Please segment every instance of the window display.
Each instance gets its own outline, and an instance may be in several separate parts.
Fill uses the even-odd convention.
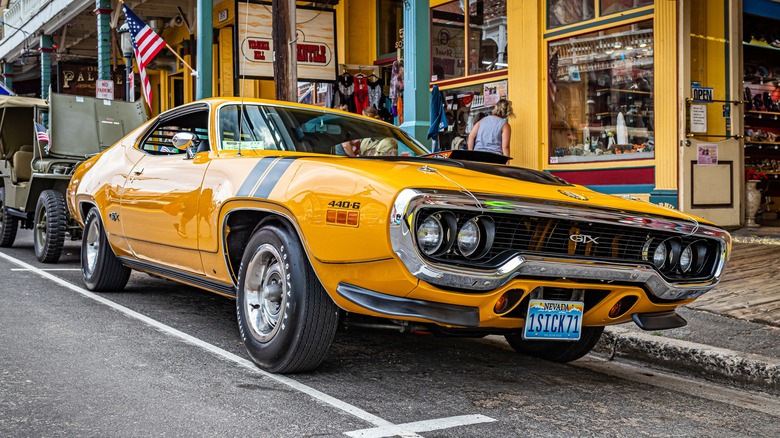
[[[441,91],[445,109],[445,113],[448,123],[447,129],[439,134],[439,150],[458,149],[467,149],[467,138],[475,123],[491,113],[496,102],[502,98],[507,98],[508,92],[508,80],[500,80],[494,82],[445,90]]]
[[[549,44],[549,156],[550,164],[563,163],[654,158],[653,28],[651,20],[554,41]]]

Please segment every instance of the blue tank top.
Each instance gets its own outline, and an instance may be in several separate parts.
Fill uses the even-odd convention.
[[[492,115],[490,115],[482,119],[479,123],[479,125],[475,140],[474,150],[479,151],[485,151],[503,154],[502,145],[502,127],[507,123],[507,119]]]

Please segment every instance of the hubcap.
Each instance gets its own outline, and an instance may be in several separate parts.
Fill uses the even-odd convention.
[[[85,268],[88,274],[94,272],[100,247],[99,238],[99,228],[96,219],[90,223],[86,233],[85,239],[86,243],[86,263]]]
[[[35,231],[37,240],[42,248],[46,243],[46,235],[47,213],[46,208],[42,208],[37,218],[35,226]]]
[[[253,336],[260,342],[266,342],[274,337],[280,328],[280,323],[283,317],[288,289],[286,280],[287,276],[287,268],[278,251],[273,245],[263,244],[253,256],[248,265],[245,282],[244,307],[246,318]]]

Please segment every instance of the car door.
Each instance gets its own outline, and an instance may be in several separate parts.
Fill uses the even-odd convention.
[[[171,142],[174,135],[181,132],[195,133],[202,142],[201,149],[208,145],[208,130],[209,112],[208,105],[189,105],[179,110],[164,114],[141,139],[136,147],[145,153],[128,175],[121,196],[120,215],[124,233],[131,251],[140,260],[173,269],[198,274],[204,273],[198,246],[198,209],[204,175],[211,161],[209,150],[189,156],[184,149],[177,149]]]

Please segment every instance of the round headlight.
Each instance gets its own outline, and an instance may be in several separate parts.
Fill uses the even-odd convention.
[[[420,248],[426,255],[432,255],[441,247],[444,235],[444,231],[441,223],[435,215],[432,215],[425,219],[417,231],[417,241]]]
[[[460,253],[466,257],[473,255],[478,248],[481,240],[481,235],[478,223],[476,218],[472,218],[463,225],[458,232],[457,237],[457,246]]]
[[[688,244],[682,252],[680,256],[679,264],[680,268],[683,273],[687,273],[690,269],[692,265],[693,257],[693,251],[690,244],[689,246]]]
[[[660,243],[656,248],[653,254],[653,263],[658,269],[662,268],[666,260],[667,256],[667,249],[664,243]]]

